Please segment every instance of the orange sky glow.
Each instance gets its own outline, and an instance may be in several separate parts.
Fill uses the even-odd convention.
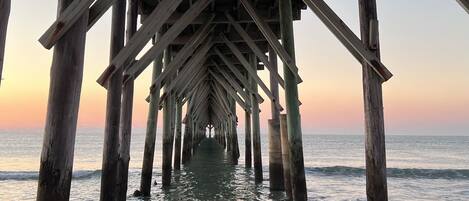
[[[383,63],[396,75],[383,86],[386,127],[389,134],[428,134],[469,135],[469,59],[468,55],[469,45],[469,15],[453,1],[428,0],[416,3],[405,0],[379,2],[380,35]],[[296,58],[304,82],[299,87],[300,91],[302,122],[304,133],[321,134],[363,134],[363,109],[361,75],[361,66],[315,16],[310,10],[303,12],[302,21],[295,22]],[[13,1],[7,41],[4,70],[4,79],[0,88],[0,129],[35,128],[43,128],[48,94],[49,71],[53,52],[42,48],[37,40],[55,18],[56,0],[48,5],[40,2]],[[79,118],[79,127],[103,128],[104,123],[106,91],[95,82],[108,63],[110,18],[109,13],[88,33],[85,61],[85,68]],[[134,127],[145,128],[148,104],[144,100],[149,91],[151,67],[136,80],[136,89],[133,121]],[[327,1],[353,30],[358,34],[358,15],[356,1],[343,1]],[[263,131],[270,116],[270,103],[265,95],[261,94],[266,101],[261,106],[261,120]],[[242,132],[244,112],[238,107],[239,128]],[[268,86],[268,70],[258,72]],[[33,9],[35,18],[30,18]]]

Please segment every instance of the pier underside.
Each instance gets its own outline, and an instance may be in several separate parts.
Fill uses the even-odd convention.
[[[216,154],[226,150],[227,162],[219,167],[226,168],[238,164],[240,149],[244,149],[245,166],[253,169],[256,183],[264,182],[263,167],[269,166],[269,187],[271,191],[285,191],[288,198],[294,200],[307,200],[304,166],[300,107],[302,103],[298,91],[298,85],[302,83],[301,66],[297,66],[295,51],[293,21],[301,19],[301,12],[309,8],[362,66],[365,127],[366,190],[368,200],[384,201],[388,199],[387,190],[385,137],[382,84],[394,76],[382,62],[380,57],[379,24],[375,0],[359,0],[360,35],[356,35],[323,0],[58,0],[58,17],[38,40],[47,49],[53,48],[48,105],[37,195],[37,201],[57,200],[69,200],[72,175],[75,139],[83,75],[84,55],[87,33],[106,12],[112,12],[111,48],[108,66],[102,66],[103,71],[96,81],[107,93],[100,200],[125,200],[130,192],[136,190],[134,196],[151,196],[156,142],[162,142],[162,187],[169,188],[174,180],[173,171],[181,169],[181,165],[196,164],[198,150]],[[138,189],[127,189],[132,125],[134,82],[149,65],[152,69],[152,81],[148,85],[148,97],[137,97],[148,101],[148,117],[140,185]],[[268,139],[269,161],[262,161],[259,108],[260,103],[271,104],[270,119],[266,122],[269,132]],[[0,0],[0,79],[2,74],[5,38],[11,0]],[[243,115],[245,122],[244,143],[238,143],[238,120]],[[158,114],[162,112],[162,136],[157,136]],[[270,76],[268,81],[258,76],[259,70],[267,70]],[[469,0],[457,0],[468,11]],[[280,101],[279,90],[285,91],[284,100]],[[243,108],[243,114],[237,114],[237,107]],[[279,62],[283,68],[283,75],[279,74]]]

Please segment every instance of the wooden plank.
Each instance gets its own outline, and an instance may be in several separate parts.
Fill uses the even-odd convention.
[[[282,77],[275,71],[272,70],[274,69],[271,65],[267,57],[256,44],[252,38],[249,35],[234,19],[227,11],[225,14],[227,18],[231,23],[231,24],[235,29],[241,37],[251,49],[252,51],[259,59],[270,72],[273,73],[274,77],[273,77],[283,88],[284,86],[284,81]]]
[[[0,0],[0,85],[3,78],[2,77],[3,68],[4,60],[4,56],[6,39],[8,23],[10,13],[11,1],[12,0]]]
[[[199,49],[197,51],[189,60],[186,65],[189,68],[193,68],[190,66],[193,66],[198,64],[201,62],[205,61],[207,53],[210,49],[212,45],[212,44],[208,39],[203,46]],[[161,80],[162,82],[165,73],[168,74],[170,74],[169,69],[171,69],[171,68],[167,68],[162,74],[162,75],[157,78],[150,88],[150,91],[152,91],[155,86],[157,86],[161,85]],[[170,66],[176,66],[171,63]],[[172,67],[172,68],[176,68],[177,67]],[[167,71],[168,69],[168,73]]]
[[[161,28],[165,22],[183,0],[162,0],[149,16],[147,20],[145,20],[139,29],[130,40],[122,50],[112,59],[111,63],[101,75],[97,81],[100,85],[105,86],[105,84],[112,75],[120,69],[125,67],[124,64],[130,59],[134,59],[146,44],[155,34]]]
[[[83,74],[86,34],[86,26],[89,15],[83,14],[55,46],[53,52],[53,57],[50,74],[50,81],[48,102],[41,156],[36,199],[38,201],[68,201],[70,197],[70,191],[72,176],[75,140],[77,123]],[[58,7],[59,13],[65,10],[72,0],[59,0]]]
[[[275,98],[272,94],[269,89],[262,80],[257,74],[257,72],[256,68],[252,68],[248,61],[245,58],[236,46],[230,41],[222,34],[220,36],[224,41],[225,43],[242,64],[242,65],[248,73],[254,80],[263,90],[268,97],[272,100],[280,111],[283,111],[283,107],[280,105],[279,101],[275,99]],[[255,65],[257,66],[257,61]]]
[[[303,0],[310,8],[321,20],[342,43],[356,58],[360,62],[364,61],[368,63],[379,76],[385,81],[389,80],[393,76],[391,72],[381,63],[380,59],[369,50],[353,32],[326,3],[322,0]]]
[[[212,73],[214,77],[218,77],[219,79],[226,80],[228,83],[230,85],[243,97],[245,101],[246,101],[250,100],[250,96],[245,92],[240,85],[230,77],[228,77],[228,78],[222,75],[218,75],[213,71],[209,69],[209,73],[210,72]],[[218,72],[220,72],[219,70]]]
[[[94,25],[109,9],[115,2],[117,0],[96,0],[94,4],[89,8],[89,13],[88,26],[88,30],[92,28]]]
[[[181,97],[185,94],[186,94],[186,90],[188,86],[193,86],[193,89],[197,89],[198,86],[204,81],[207,76],[207,74],[204,74],[202,78],[197,81],[194,85],[191,85],[189,84],[185,86],[179,91],[178,96]],[[191,91],[185,95],[187,98],[191,97],[191,93],[195,91],[193,90]],[[191,81],[190,83],[192,83]]]
[[[364,106],[365,128],[365,152],[366,174],[366,190],[367,200],[372,200],[388,201],[386,165],[386,158],[385,137],[384,116],[382,90],[382,80],[380,76],[374,72],[367,62],[363,62],[363,86]],[[379,38],[378,28],[374,29],[370,26],[372,21],[377,21],[377,6],[375,0],[359,0],[360,26],[361,37],[363,44],[369,47],[378,47],[373,50],[376,57],[380,58],[379,40],[375,40],[376,44],[371,44],[371,38]]]
[[[465,9],[468,14],[469,14],[469,0],[457,0],[458,3]]]
[[[211,41],[211,37],[206,39],[211,29],[211,26],[207,26],[203,28],[202,28],[198,34],[194,35],[194,39],[193,43],[188,43],[177,53],[175,57],[172,61],[160,76],[151,83],[150,89],[152,89],[156,86],[161,84],[161,82],[167,78],[167,76],[171,75],[173,73],[192,55],[198,46],[204,42],[200,50],[206,50],[208,51],[211,45],[212,45]],[[200,54],[200,51],[196,53],[194,54]]]
[[[228,68],[235,76],[244,86],[246,88],[252,93],[254,93],[253,86],[251,86],[245,76],[243,76],[241,72],[237,69],[237,67],[232,64],[225,55],[222,54],[217,47],[212,47],[213,51],[219,56]],[[213,62],[213,63],[217,64],[214,62]]]
[[[226,70],[222,68],[216,64],[215,64],[217,67],[217,71],[222,74],[225,79],[229,81],[230,84],[236,87],[243,88],[237,83],[239,82],[235,81],[233,77],[228,74],[228,72],[224,71]],[[264,99],[258,94],[256,94],[257,100],[258,98],[259,104],[260,104],[264,102]],[[244,92],[247,93],[253,93],[248,89]]]
[[[185,82],[184,85],[190,84],[192,81],[192,79],[200,78],[200,74],[201,75],[203,71],[199,68],[195,71],[191,68],[193,68],[197,65],[192,65],[185,68],[183,68],[183,70],[177,74],[176,78],[170,82],[169,86],[166,86],[167,91],[171,91],[182,82],[184,81]],[[166,98],[165,97],[169,94],[165,93],[160,97],[160,100],[164,100]],[[164,102],[160,101],[159,105],[162,105],[163,103]]]
[[[219,84],[223,86],[223,88],[224,88],[231,93],[232,93],[238,97],[238,98],[234,97],[232,97],[236,99],[235,100],[239,98],[241,100],[238,95],[239,91],[238,91],[232,87],[232,86],[219,76],[214,73],[213,71],[209,70],[209,72],[212,76]],[[246,107],[245,110],[250,111],[251,104],[246,101],[250,101],[250,99],[244,99],[242,101]]]
[[[289,54],[287,52],[282,46],[278,40],[274,33],[271,29],[268,24],[264,22],[261,18],[256,12],[257,12],[248,0],[240,0],[245,9],[255,22],[255,23],[259,29],[265,37],[269,43],[274,49],[283,62],[288,65],[289,68],[295,76],[298,82],[302,80],[298,73],[298,68],[295,63],[294,58]]]
[[[192,20],[193,20],[204,10],[211,0],[199,0],[191,6],[177,22],[167,30],[161,38],[161,40],[159,40],[133,65],[127,70],[126,69],[126,74],[132,75],[134,79],[151,63],[156,56],[162,53],[164,49],[168,47],[173,40],[189,25]],[[208,20],[209,24],[213,19],[213,17]]]
[[[221,80],[215,79],[227,92],[243,109],[247,111],[251,111],[250,106],[239,97],[236,93],[233,88],[231,88],[220,81]],[[219,87],[219,85],[215,85],[212,87],[217,88]]]
[[[77,22],[84,13],[88,11],[89,6],[95,1],[93,0],[75,0],[60,14],[58,18],[46,31],[39,39],[39,42],[47,49],[52,48],[61,37]]]

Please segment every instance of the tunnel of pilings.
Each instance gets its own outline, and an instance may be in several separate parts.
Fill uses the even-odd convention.
[[[301,20],[301,10],[311,9],[330,31],[363,66],[363,85],[365,124],[366,192],[368,200],[387,200],[387,193],[382,86],[392,75],[380,60],[379,25],[377,17],[376,0],[358,0],[360,17],[360,36],[356,35],[323,0],[74,0],[59,0],[57,18],[38,40],[47,49],[54,49],[50,74],[50,87],[37,193],[37,201],[56,200],[69,200],[72,174],[75,139],[82,81],[85,45],[87,32],[107,11],[112,12],[110,63],[96,81],[107,91],[106,112],[100,196],[100,200],[125,200],[128,193],[127,183],[130,155],[134,81],[147,68],[152,68],[152,79],[146,99],[149,105],[140,187],[135,194],[139,196],[150,196],[156,141],[162,143],[162,186],[171,186],[171,173],[190,161],[201,140],[206,137],[206,131],[225,149],[233,165],[237,165],[241,149],[245,150],[245,167],[254,168],[256,182],[263,182],[261,150],[259,103],[269,102],[271,106],[271,118],[267,123],[269,151],[269,186],[272,191],[284,191],[291,200],[307,200],[303,155],[301,123],[299,108],[301,104],[297,87],[302,81],[295,59],[293,20]],[[7,27],[11,0],[0,0],[0,78],[2,70]],[[237,119],[240,115],[245,116],[245,147],[238,147]],[[156,136],[158,112],[162,112],[162,136]],[[269,85],[256,74],[261,70],[268,70],[270,74]],[[469,0],[456,0],[469,12]],[[279,102],[279,90],[285,90],[284,106]],[[284,75],[279,75],[277,57],[281,60]],[[239,114],[235,111],[237,105],[244,109],[244,114]],[[143,48],[151,41],[151,48]]]

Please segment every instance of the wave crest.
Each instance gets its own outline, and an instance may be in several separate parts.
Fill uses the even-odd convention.
[[[37,180],[38,178],[38,172],[36,171],[0,171],[0,181],[9,180]],[[74,171],[72,175],[73,180],[74,179],[86,179],[91,178],[95,176],[100,175],[101,170],[81,170],[79,171]]]
[[[428,179],[469,179],[469,169],[425,169],[403,168],[388,168],[387,173],[388,177],[403,178]],[[333,176],[365,176],[365,169],[363,168],[352,167],[340,166],[334,166],[330,167],[309,167],[305,168],[306,172],[312,174],[319,174]]]

